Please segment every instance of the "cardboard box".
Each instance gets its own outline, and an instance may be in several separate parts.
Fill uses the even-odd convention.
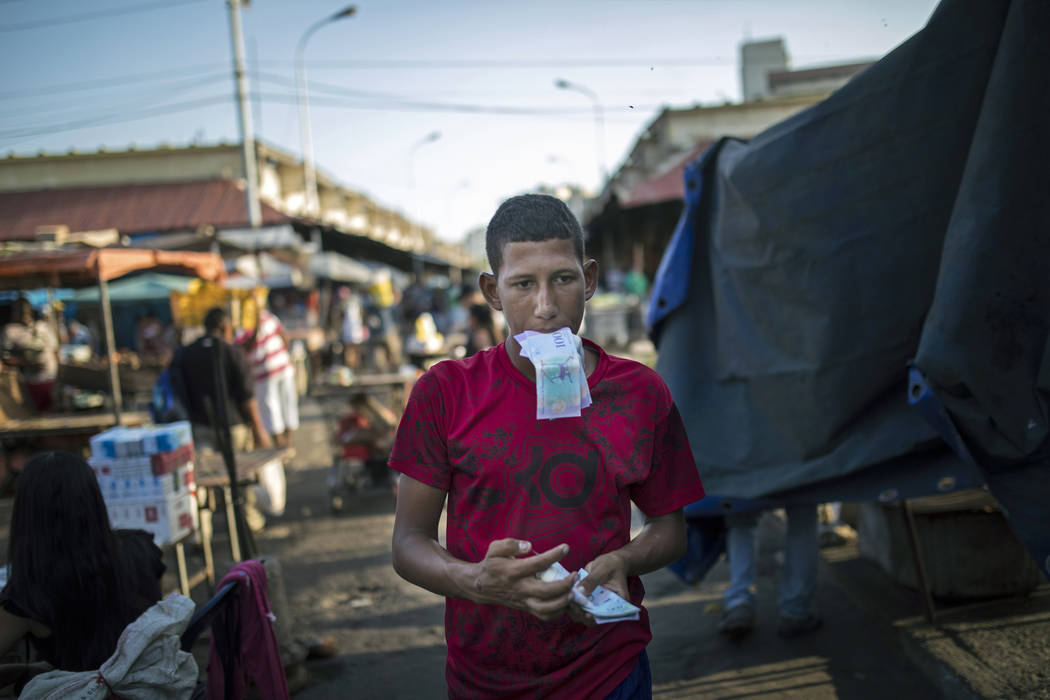
[[[141,529],[151,533],[157,546],[161,546],[174,543],[192,533],[196,529],[197,511],[196,496],[188,493],[164,499],[134,499],[106,502],[112,528]]]
[[[169,473],[186,464],[193,461],[194,457],[194,447],[192,443],[188,443],[180,446],[174,450],[149,455],[150,464],[152,473],[156,476]]]
[[[170,473],[157,476],[148,470],[140,471],[130,475],[125,473],[106,474],[104,466],[101,473],[97,472],[100,489],[105,501],[115,501],[153,499],[159,500],[188,494],[196,495],[196,487],[193,462],[183,465]]]
[[[92,456],[109,459],[128,458],[145,456],[176,451],[184,445],[192,445],[192,430],[188,421],[181,421],[173,423],[146,427],[131,427],[117,426],[97,434],[89,440]]]

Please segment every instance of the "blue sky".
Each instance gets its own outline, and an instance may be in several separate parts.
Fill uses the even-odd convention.
[[[598,95],[605,115],[605,159],[611,171],[662,106],[682,107],[739,100],[738,46],[745,39],[784,38],[794,68],[880,57],[923,27],[936,0],[546,0],[511,2],[362,0],[354,16],[322,27],[308,42],[306,51],[315,157],[320,170],[435,229],[442,238],[457,239],[470,227],[484,224],[502,198],[548,183],[576,182],[595,189],[599,176],[593,103],[582,94],[553,87],[558,77],[583,85]],[[228,10],[223,0],[0,0],[0,153],[80,150],[237,141]],[[308,26],[352,3],[329,0],[254,0],[243,14],[247,66],[252,78],[254,122],[259,137],[296,155],[300,154],[293,57],[296,44]],[[423,140],[437,130],[438,140]]]

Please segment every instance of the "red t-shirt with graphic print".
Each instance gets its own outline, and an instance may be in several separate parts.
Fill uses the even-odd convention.
[[[593,404],[578,418],[536,420],[536,386],[510,363],[503,343],[464,360],[439,362],[417,381],[397,431],[389,465],[407,476],[448,492],[446,547],[453,556],[470,563],[482,560],[491,541],[508,537],[529,540],[537,553],[567,542],[571,551],[560,562],[574,572],[601,554],[620,548],[630,540],[631,500],[649,516],[665,515],[701,498],[704,494],[680,416],[661,377],[641,363],[608,355],[586,339],[585,344],[600,355],[588,382]],[[447,677],[450,697],[604,697],[628,676],[652,635],[644,608],[639,620],[586,627],[565,616],[547,623],[523,611],[451,598],[446,603]],[[641,579],[628,579],[631,602],[640,606],[644,592]]]

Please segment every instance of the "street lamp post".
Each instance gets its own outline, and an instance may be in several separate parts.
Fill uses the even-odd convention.
[[[592,100],[594,109],[596,133],[596,153],[599,170],[599,189],[603,188],[608,175],[605,159],[604,147],[605,143],[604,128],[604,114],[602,105],[596,93],[587,87],[564,79],[558,79],[554,81],[555,88],[575,91],[580,93]]]
[[[297,44],[295,56],[297,79],[297,98],[299,109],[300,133],[304,175],[304,213],[309,214],[319,214],[319,203],[316,182],[316,175],[313,163],[313,149],[310,120],[306,68],[304,62],[304,54],[307,42],[314,33],[327,24],[354,15],[357,7],[351,5],[336,13],[318,21],[306,30]]]
[[[442,135],[440,131],[432,131],[413,144],[409,151],[408,166],[408,181],[409,189],[414,189],[414,175],[413,160],[417,150],[428,143],[432,143],[440,139]]]

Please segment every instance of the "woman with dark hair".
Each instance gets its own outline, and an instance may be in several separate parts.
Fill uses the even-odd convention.
[[[95,474],[82,458],[67,452],[56,451],[38,455],[27,463],[17,484],[9,535],[7,583],[0,593],[0,653],[7,651],[27,635],[41,657],[54,667],[69,671],[95,670],[112,655],[124,628],[161,598],[160,578],[165,569],[162,554],[149,533],[141,530],[112,530]]]

